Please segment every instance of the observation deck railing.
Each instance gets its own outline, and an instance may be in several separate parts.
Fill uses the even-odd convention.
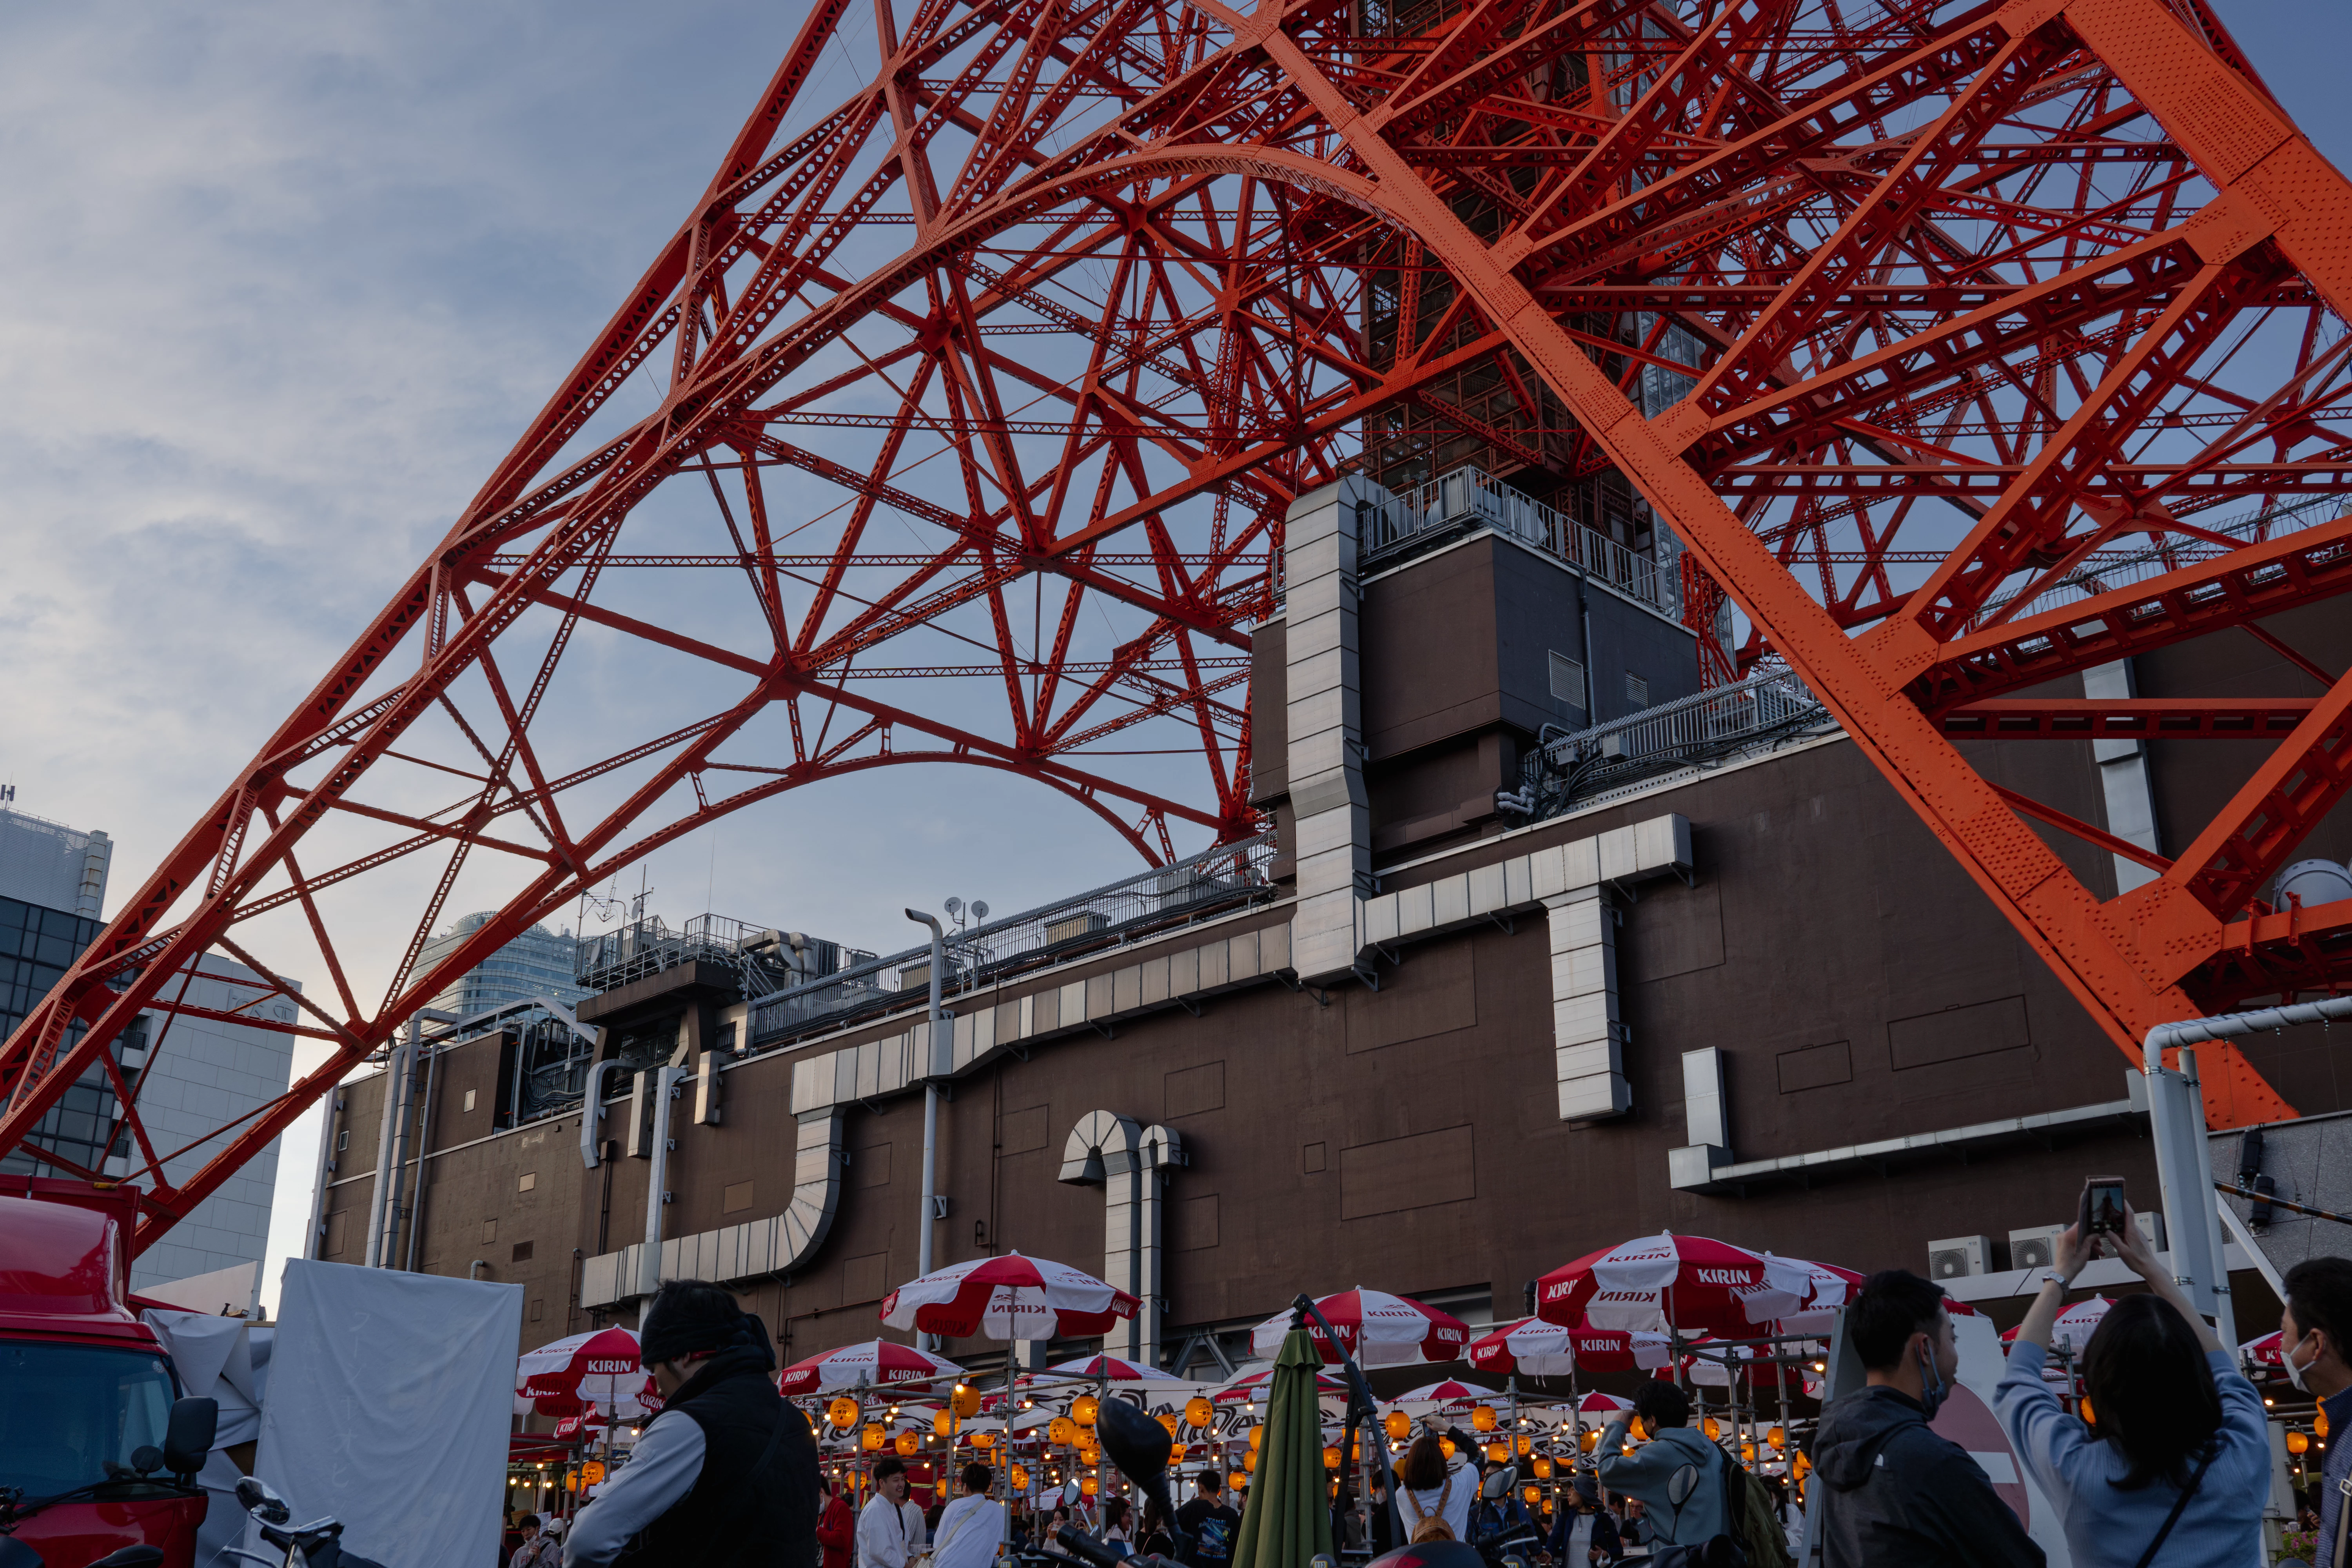
[[[945,998],[994,984],[1007,978],[1121,945],[1138,938],[1275,898],[1276,890],[1270,876],[1276,837],[1269,831],[1010,917],[949,934],[941,993]],[[923,943],[860,963],[808,984],[758,997],[747,1034],[754,1049],[846,1026],[861,1016],[924,1003],[928,995],[930,945]]]
[[[1464,466],[1428,481],[1367,515],[1359,551],[1367,568],[1440,532],[1490,528],[1556,558],[1678,620],[1682,613],[1679,572],[1669,532],[1661,527],[1656,535],[1664,548],[1661,559],[1644,555],[1473,466]]]
[[[1523,759],[1520,791],[1498,797],[1498,805],[1535,821],[1555,816],[1596,797],[1670,773],[1720,763],[1835,726],[1827,710],[1795,674],[1786,668],[1769,668],[1735,682],[1590,729],[1561,732],[1547,728],[1545,742]]]

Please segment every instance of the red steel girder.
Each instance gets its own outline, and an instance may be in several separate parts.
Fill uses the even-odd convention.
[[[1457,428],[1572,477],[1615,469],[1681,538],[1698,615],[1727,594],[1766,645],[1803,673],[1865,752],[2117,1044],[2263,984],[2319,989],[2352,982],[2352,952],[2314,926],[2274,934],[2262,889],[2351,785],[2343,681],[2310,701],[2069,706],[2021,694],[2065,673],[2336,597],[2352,584],[2352,518],[2306,524],[2296,497],[2352,488],[2352,395],[2342,345],[2352,278],[2352,193],[2287,121],[2204,5],[2164,0],[1994,0],[1954,12],[1740,0],[1697,15],[1652,0],[1479,0],[1381,39],[1334,5],[1127,0],[957,7],[883,0],[873,29],[824,0],[671,240],[441,542],[0,1053],[0,1152],[8,1150],[188,961],[237,933],[286,973],[325,968],[334,1000],[302,1004],[339,1054],[159,1200],[146,1246],[446,980],[634,857],[759,799],[901,761],[1009,770],[1098,813],[1149,858],[1171,821],[1224,838],[1249,832],[1247,730],[1225,648],[1274,604],[1287,500],[1360,461],[1380,471],[1376,416],[1407,399],[1463,409]],[[2134,893],[2101,904],[1953,743],[1982,734],[2255,736],[2273,749],[2245,789]],[[675,675],[680,710],[646,718],[599,711],[573,680],[581,626]],[[356,902],[390,899],[414,953],[460,889],[499,912],[431,972],[349,947]],[[2288,1110],[2226,1050],[2207,1075],[2217,1125]],[[1371,365],[1370,274],[1406,276],[1402,353]],[[1130,773],[1087,744],[1148,727],[1187,771]],[[1454,386],[1472,373],[1508,384],[1525,427],[1471,413]],[[859,84],[828,104],[804,102],[819,60],[843,54]],[[612,395],[642,378],[659,406],[632,423]],[[645,584],[696,592],[690,617]]]
[[[2136,699],[2115,701],[2084,699],[1998,700],[1977,702],[1945,711],[1940,719],[1943,733],[1956,739],[2189,739],[2283,740],[2292,733],[2317,704],[2317,698],[2289,698],[2271,700]]]

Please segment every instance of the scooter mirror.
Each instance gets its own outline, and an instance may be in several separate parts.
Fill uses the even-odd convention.
[[[164,1457],[161,1449],[152,1445],[144,1445],[135,1449],[131,1457],[131,1469],[143,1479],[164,1465]]]
[[[1516,1488],[1517,1478],[1517,1465],[1506,1465],[1495,1470],[1486,1477],[1481,1486],[1481,1496],[1486,1501],[1496,1501],[1509,1496]]]
[[[287,1502],[259,1478],[247,1476],[239,1479],[235,1489],[238,1502],[254,1517],[268,1524],[285,1524],[290,1518],[290,1509]]]
[[[1138,1488],[1146,1500],[1157,1503],[1171,1520],[1175,1511],[1167,1486],[1166,1469],[1173,1448],[1173,1438],[1157,1419],[1121,1399],[1102,1400],[1097,1414],[1097,1429],[1103,1449],[1113,1464]]]
[[[174,1475],[192,1475],[203,1469],[215,1439],[218,1417],[218,1402],[213,1398],[186,1397],[176,1400],[171,1408],[163,1447],[163,1463]]]
[[[31,1546],[10,1536],[0,1536],[0,1568],[45,1568],[45,1559]]]
[[[1078,1509],[1083,1494],[1083,1490],[1078,1481],[1074,1479],[1065,1483],[1062,1491],[1062,1506],[1074,1510]]]

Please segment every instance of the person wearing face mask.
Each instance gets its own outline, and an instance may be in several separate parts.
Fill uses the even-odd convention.
[[[1822,1492],[1821,1521],[1823,1568],[1854,1568],[1895,1563],[1928,1568],[2040,1568],[2046,1559],[1969,1451],[1931,1430],[1929,1425],[1957,1375],[1959,1357],[1940,1287],[1902,1269],[1870,1276],[1848,1314],[1847,1332],[1866,1372],[1866,1385],[1825,1405],[1811,1455]]]
[[[2285,1300],[2281,1327],[2281,1344],[2286,1373],[2294,1388],[2315,1397],[2328,1419],[2329,1432],[2323,1466],[2315,1568],[2352,1568],[2347,1535],[2352,1535],[2352,1258],[2325,1257],[2307,1259],[2289,1268],[2284,1279]]]
[[[2076,1568],[2149,1568],[2156,1563],[2246,1564],[2260,1563],[2262,1521],[2273,1459],[2262,1398],[2157,1258],[2126,1211],[2120,1229],[2084,1237],[2072,1226],[2054,1242],[2054,1264],[2020,1329],[1994,1400],[1995,1411],[2021,1466],[2057,1506]],[[2109,1250],[2121,1257],[2150,1289],[2116,1299],[2085,1346],[2082,1362],[2084,1397],[2095,1415],[2095,1426],[2065,1411],[2042,1375],[2054,1321],[2074,1277],[2089,1259]]]

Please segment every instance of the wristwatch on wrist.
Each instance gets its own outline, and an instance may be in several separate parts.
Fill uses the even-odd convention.
[[[2071,1289],[2073,1281],[2071,1278],[2054,1269],[2046,1269],[2041,1277],[2043,1282],[2058,1284],[2062,1289]]]

